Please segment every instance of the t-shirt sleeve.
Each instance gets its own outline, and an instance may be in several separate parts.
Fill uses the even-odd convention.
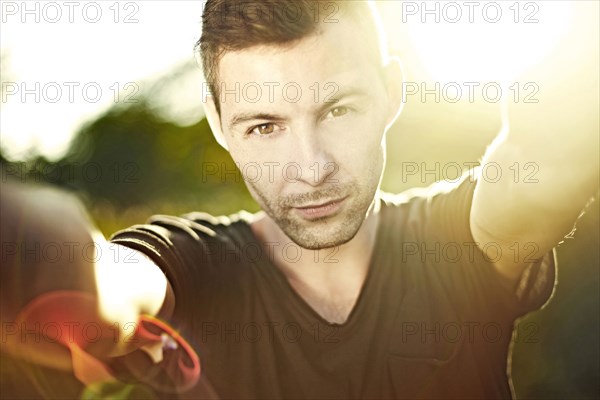
[[[175,298],[174,312],[170,319],[181,327],[187,323],[193,305],[198,303],[202,296],[206,296],[210,286],[211,269],[214,264],[211,258],[215,251],[211,247],[211,241],[206,239],[216,236],[215,232],[206,226],[184,218],[165,216],[155,216],[150,219],[147,224],[134,226],[116,233],[110,238],[111,242],[142,252],[158,265],[165,274]]]
[[[189,341],[189,348],[184,348],[188,353],[197,356],[201,365],[208,349],[199,342],[198,332],[199,322],[204,320],[213,321],[218,312],[215,305],[218,301],[220,291],[229,290],[226,286],[233,279],[223,279],[230,275],[220,267],[223,256],[232,254],[235,250],[235,241],[224,233],[230,223],[203,213],[194,213],[194,216],[175,217],[171,216],[153,216],[146,224],[134,226],[116,233],[110,238],[111,242],[142,252],[156,263],[166,275],[174,300],[171,311],[167,317],[159,315],[159,319],[164,319],[171,328],[178,333],[177,337],[182,337]],[[157,374],[148,385],[162,394],[161,379],[168,381],[173,375],[189,379],[190,362],[182,358],[168,357],[172,352],[166,352],[165,358],[159,365],[163,365],[162,370],[152,366],[141,376]],[[209,378],[204,371],[200,375],[199,381],[192,387],[186,387],[185,398],[217,398]],[[131,378],[131,371],[137,368],[137,359],[131,358],[135,368],[121,367],[121,371],[126,371],[124,376],[135,381],[136,377]],[[118,365],[123,366],[130,365],[125,357]],[[170,398],[172,392],[165,392],[166,398]],[[148,356],[143,354],[144,360]]]
[[[435,184],[426,189],[418,207],[420,216],[424,221],[422,234],[425,242],[431,247],[437,247],[442,254],[441,263],[445,265],[437,271],[450,286],[449,290],[458,297],[459,301],[472,307],[478,305],[489,314],[504,311],[509,318],[518,318],[545,305],[552,296],[556,282],[556,251],[552,249],[540,259],[532,261],[524,270],[515,283],[502,276],[493,265],[493,260],[498,258],[498,251],[502,251],[498,245],[491,244],[480,249],[472,235],[469,222],[471,207],[477,174],[472,171],[453,184],[445,182]],[[518,243],[518,251],[531,251],[533,244]],[[460,253],[453,252],[454,249],[460,249]]]

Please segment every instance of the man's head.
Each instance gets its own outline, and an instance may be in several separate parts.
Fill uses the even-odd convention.
[[[199,43],[205,75],[213,96],[206,99],[206,112],[215,137],[229,152],[240,168],[248,189],[263,209],[292,241],[305,248],[316,249],[338,246],[352,239],[364,221],[380,183],[385,161],[385,133],[398,115],[400,108],[400,77],[398,64],[388,60],[373,8],[365,1],[318,2],[304,1],[280,1],[272,2],[215,0],[206,3],[203,19],[203,33]]]

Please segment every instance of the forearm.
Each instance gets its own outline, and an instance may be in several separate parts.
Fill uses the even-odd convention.
[[[54,189],[10,183],[3,184],[0,200],[2,217],[1,236],[2,242],[1,285],[3,335],[8,341],[2,343],[2,350],[31,355],[37,357],[40,351],[29,351],[21,339],[21,319],[32,320],[24,325],[27,330],[37,330],[36,337],[40,337],[48,326],[56,326],[56,319],[67,318],[67,322],[74,324],[70,332],[60,332],[63,339],[73,336],[73,330],[80,329],[88,322],[98,326],[111,327],[110,336],[113,349],[105,348],[103,352],[107,355],[117,351],[126,351],[126,347],[120,338],[124,332],[130,338],[141,313],[156,315],[163,302],[167,285],[165,277],[157,266],[144,256],[132,250],[108,243],[100,233],[96,231],[81,205],[74,197]],[[68,314],[77,307],[55,307],[60,298],[80,298],[86,302],[87,312]],[[39,310],[49,307],[47,325],[36,324],[29,315],[31,310]]]
[[[494,143],[482,161],[483,169],[483,176],[479,177],[474,196],[471,216],[473,224],[486,231],[489,240],[508,246],[518,243],[521,248],[528,243],[534,243],[538,248],[535,256],[540,257],[559,242],[567,234],[571,231],[577,218],[585,206],[598,191],[598,153],[586,155],[584,151],[568,151],[576,146],[564,144],[562,152],[550,154],[550,149],[542,145],[531,148],[509,136]],[[588,147],[598,147],[592,143]]]

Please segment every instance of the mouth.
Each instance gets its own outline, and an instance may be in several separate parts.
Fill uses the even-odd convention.
[[[328,201],[323,203],[317,204],[313,204],[305,206],[299,207],[294,207],[304,218],[309,219],[314,219],[332,216],[334,214],[340,209],[343,203],[347,198],[348,196],[342,198]]]

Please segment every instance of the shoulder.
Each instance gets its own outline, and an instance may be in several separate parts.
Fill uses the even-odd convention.
[[[253,215],[245,211],[240,211],[234,214],[225,216],[216,216],[202,212],[194,212],[179,216],[163,215],[154,215],[143,224],[138,224],[117,232],[110,237],[111,242],[141,252],[147,256],[164,270],[179,271],[200,270],[207,271],[219,269],[218,266],[222,265],[226,255],[235,254],[248,242],[253,240],[249,222]]]
[[[463,173],[459,178],[452,180],[438,181],[424,187],[416,187],[410,188],[399,193],[395,193],[383,192],[381,197],[385,205],[390,206],[404,206],[425,201],[432,201],[440,198],[456,196],[463,194],[467,195],[471,195],[475,188],[480,169],[474,168]]]
[[[426,187],[416,187],[397,193],[381,192],[382,214],[385,220],[398,220],[414,224],[423,224],[428,223],[437,229],[441,225],[451,226],[457,224],[461,226],[468,224],[473,195],[477,180],[477,173],[475,169],[463,174],[459,179],[452,181],[438,181]]]
[[[234,287],[242,279],[240,249],[247,241],[252,240],[248,223],[252,215],[243,210],[232,215],[216,216],[202,212],[194,212],[179,216],[165,215],[154,215],[143,224],[135,225],[115,233],[109,240],[114,243],[140,252],[151,259],[165,274],[184,313],[192,312],[193,306],[200,296],[209,297],[215,287]]]
[[[234,214],[217,216],[204,212],[193,212],[178,216],[157,214],[151,217],[143,224],[134,225],[126,229],[116,232],[111,238],[111,240],[117,240],[127,236],[135,235],[152,236],[170,242],[172,239],[177,238],[198,241],[209,241],[217,239],[223,239],[244,231],[244,228],[248,226],[253,215],[243,210]]]

